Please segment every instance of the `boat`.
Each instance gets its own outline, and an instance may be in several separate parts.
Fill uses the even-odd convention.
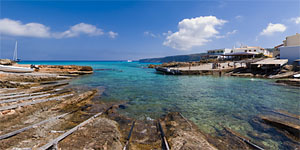
[[[182,73],[178,70],[176,70],[164,67],[156,67],[155,70],[159,73],[161,73],[171,75],[177,75]]]
[[[22,61],[21,60],[21,59],[18,58],[17,50],[18,46],[18,44],[16,40],[15,46],[13,58],[13,61],[18,62]]]
[[[10,66],[0,65],[0,71],[6,72],[21,73],[29,73],[34,71],[34,69],[30,68],[20,67],[14,66]]]
[[[127,62],[132,62],[132,60],[127,60]]]
[[[300,74],[296,74],[292,76],[295,78],[300,78]]]

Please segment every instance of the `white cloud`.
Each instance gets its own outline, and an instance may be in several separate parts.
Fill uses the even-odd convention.
[[[80,23],[70,27],[69,29],[63,32],[51,32],[49,27],[39,23],[30,23],[24,24],[20,21],[13,20],[6,18],[2,19],[0,19],[0,33],[3,34],[13,36],[33,37],[44,38],[67,38],[76,37],[82,34],[88,35],[91,36],[97,36],[102,35],[104,34],[103,30],[93,25],[84,23]],[[111,31],[109,32],[108,33],[109,37],[114,38],[119,34],[112,31]]]
[[[223,8],[228,4],[224,1],[219,1],[219,4],[218,6],[219,8]]]
[[[172,31],[167,31],[169,32],[163,33],[163,36],[168,36],[172,34]]]
[[[160,37],[160,35],[159,34],[155,34],[149,31],[145,31],[144,34],[146,36],[150,36],[154,38]]]
[[[118,35],[118,33],[111,31],[109,31],[108,34],[110,38],[116,38]]]
[[[268,36],[272,35],[276,32],[283,32],[285,31],[287,27],[285,25],[281,24],[275,24],[269,23],[267,27],[260,33],[260,35],[264,35]]]
[[[50,29],[50,28],[42,24],[36,23],[32,23],[22,24],[22,22],[13,20],[6,18],[2,19],[0,19],[0,33],[6,34],[7,35],[16,36],[35,37],[40,37],[44,38],[49,37],[51,36],[49,31]]]
[[[91,36],[95,36],[102,35],[105,33],[101,30],[103,29],[100,29],[93,25],[84,23],[80,23],[70,27],[70,29],[61,33],[57,33],[53,34],[55,36],[53,37],[59,38],[63,38],[76,37],[80,35],[81,34],[85,34]]]
[[[230,32],[225,33],[227,34],[225,35],[232,35],[237,33],[238,31],[239,30],[234,30]]]
[[[188,50],[196,46],[203,46],[213,38],[218,36],[219,32],[216,29],[217,26],[221,26],[225,23],[227,22],[227,21],[220,19],[219,19],[214,16],[203,16],[189,19],[185,19],[179,22],[178,25],[179,31],[172,33],[168,32],[169,34],[164,42],[163,45],[171,47],[175,49],[182,50]]]
[[[291,18],[291,22],[292,21],[297,24],[300,24],[300,17],[295,17],[297,18]]]
[[[244,18],[244,17],[240,15],[236,15],[238,16],[235,16],[235,19],[240,20]]]
[[[228,32],[224,35],[220,35],[216,36],[217,39],[224,38],[237,33],[238,31],[239,30],[235,30]]]
[[[224,35],[223,35],[216,36],[216,39],[221,39],[227,37]]]

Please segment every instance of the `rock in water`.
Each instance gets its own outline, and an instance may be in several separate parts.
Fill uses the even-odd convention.
[[[274,127],[279,130],[283,131],[287,131],[288,132],[283,132],[284,134],[289,133],[288,138],[289,137],[290,137],[289,135],[293,135],[296,140],[300,140],[300,127],[299,120],[295,118],[295,119],[290,118],[282,116],[259,116],[261,120],[262,120],[267,124]]]

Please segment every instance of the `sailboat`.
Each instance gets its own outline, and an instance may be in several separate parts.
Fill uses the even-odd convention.
[[[4,65],[0,65],[0,71],[8,72],[19,73],[29,73],[34,71],[34,69],[32,68],[21,67],[15,66]],[[17,41],[16,41],[14,53],[13,59],[15,62],[19,62],[20,60],[19,58],[18,60],[17,53]]]
[[[18,62],[22,61],[21,60],[21,59],[18,58],[18,54],[17,50],[18,48],[18,44],[16,40],[15,46],[13,58],[13,61]]]

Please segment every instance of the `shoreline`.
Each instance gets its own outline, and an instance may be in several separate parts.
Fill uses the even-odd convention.
[[[76,127],[97,113],[102,112],[100,116],[93,119],[81,128],[77,128],[57,144],[50,145],[50,147],[56,146],[63,149],[68,148],[93,148],[97,147],[107,149],[123,149],[128,131],[128,124],[124,122],[132,122],[134,118],[129,118],[117,113],[117,110],[127,107],[121,102],[102,102],[100,99],[103,91],[93,88],[89,89],[85,87],[69,85],[70,80],[85,74],[91,74],[90,67],[70,66],[64,66],[44,65],[38,72],[28,73],[14,73],[0,72],[1,79],[0,102],[0,118],[1,122],[0,129],[0,149],[28,148],[32,148],[36,149],[46,144],[70,131],[69,129]],[[161,140],[154,120],[137,121],[137,129],[133,133],[134,134],[131,144],[132,149],[150,148],[161,148]],[[200,146],[210,149],[216,149],[213,145],[209,144],[204,135],[197,131],[182,131],[178,128],[180,132],[191,135],[197,133],[193,139],[189,137],[182,137],[179,139],[172,135],[168,135],[170,146],[175,147],[176,143],[184,143],[192,141],[198,143],[203,143],[200,145],[191,145],[187,146],[181,145],[177,149],[184,147],[196,148]],[[168,127],[164,125],[169,121],[161,121],[166,134],[170,134]],[[92,134],[101,132],[100,137],[105,136],[108,139],[99,139]],[[74,72],[79,75],[70,76],[64,76],[74,74]],[[180,114],[169,114],[176,117]],[[25,67],[29,65],[16,65]],[[89,73],[85,72],[88,67]],[[88,138],[86,137],[93,135],[93,137]],[[153,139],[148,139],[148,137],[153,137]],[[176,122],[181,120],[172,120]],[[145,131],[147,128],[152,129]],[[92,141],[97,140],[97,143]],[[144,137],[143,141],[140,140]]]
[[[74,129],[74,131],[62,139],[56,144],[50,145],[65,149],[123,149],[127,140],[128,135],[133,122],[135,120],[135,125],[130,142],[130,149],[158,149],[162,147],[161,132],[163,131],[169,145],[173,149],[200,149],[204,147],[206,149],[248,149],[252,146],[242,140],[238,140],[238,137],[249,140],[247,137],[243,137],[230,128],[217,132],[223,136],[212,136],[200,130],[198,126],[178,112],[169,112],[155,120],[150,119],[136,120],[118,113],[118,110],[127,108],[129,104],[123,101],[113,102],[107,102],[101,101],[101,96],[105,89],[98,89],[81,86],[72,86],[68,85],[71,80],[84,75],[71,76],[65,77],[70,66],[49,66],[49,68],[44,68],[47,72],[32,73],[10,74],[4,73],[7,78],[1,78],[1,80],[5,79],[15,87],[0,89],[0,121],[5,123],[0,124],[0,137],[24,128],[32,127],[27,130],[0,140],[0,147],[4,149],[23,148],[31,148],[36,149],[50,143],[57,138],[66,134]],[[275,124],[285,124],[284,128],[294,127],[293,124],[287,124],[279,120],[264,116],[262,119],[258,117],[256,123],[261,126],[267,126],[263,119],[267,120],[270,125]],[[262,147],[265,145],[256,141],[255,144]],[[27,82],[28,86],[21,86],[21,82]],[[292,130],[291,137],[293,139],[296,132]],[[161,125],[162,131],[159,131],[158,121]],[[52,69],[56,67],[56,73]],[[87,121],[86,125],[80,125]],[[35,125],[44,122],[43,125]],[[290,116],[289,113],[284,115]],[[92,118],[98,114],[99,116]],[[280,126],[278,130],[282,130]],[[20,85],[13,85],[18,83]]]
[[[170,75],[205,75],[220,76],[218,77],[224,76],[241,77],[252,78],[271,79],[275,79],[276,84],[277,83],[281,83],[289,86],[300,87],[300,79],[291,78],[294,76],[292,75],[300,74],[300,71],[292,71],[292,66],[287,65],[286,67],[281,68],[279,72],[275,73],[266,74],[262,73],[255,73],[245,65],[241,64],[239,65],[241,66],[236,65],[235,63],[231,61],[226,61],[228,62],[218,63],[218,64],[217,68],[212,69],[212,66],[214,66],[214,63],[208,62],[194,62],[190,63],[182,62],[175,62],[165,63],[157,65],[152,64],[148,65],[148,68],[151,68],[156,69],[156,72],[161,74]]]

